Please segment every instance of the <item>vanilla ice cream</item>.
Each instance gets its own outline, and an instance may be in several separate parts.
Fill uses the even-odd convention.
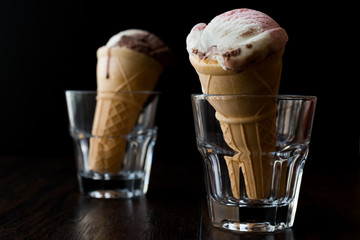
[[[205,23],[199,23],[193,27],[186,40],[188,53],[190,57],[196,57],[207,61],[211,60],[217,62],[225,70],[231,70],[235,72],[240,72],[250,64],[262,60],[271,53],[281,50],[286,44],[288,37],[285,30],[281,28],[277,22],[267,15],[259,11],[248,9],[236,9],[224,13],[215,17],[207,26]]]

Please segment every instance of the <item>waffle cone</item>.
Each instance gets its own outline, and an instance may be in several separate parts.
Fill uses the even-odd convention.
[[[92,131],[93,138],[90,140],[89,161],[89,169],[95,171],[103,173],[107,172],[114,173],[119,172],[126,147],[126,140],[124,136],[132,131],[143,106],[149,94],[134,94],[128,91],[151,91],[155,86],[159,77],[163,70],[162,65],[155,60],[143,54],[121,47],[114,47],[110,48],[104,47],[100,47],[97,52],[98,61],[97,66],[97,78],[98,90],[96,107]],[[122,92],[122,94],[117,93]]]
[[[100,92],[112,92],[135,91],[149,91],[153,90],[163,69],[162,65],[154,59],[143,54],[124,47],[100,47],[97,52],[97,56],[98,60],[97,65],[97,90]]]
[[[251,199],[260,199],[268,197],[271,187],[272,171],[273,165],[271,157],[268,153],[272,152],[276,150],[276,101],[269,98],[257,98],[251,99],[238,96],[227,97],[218,95],[207,98],[209,102],[216,110],[216,118],[219,120],[225,141],[231,149],[237,152],[234,156],[225,158],[227,164],[231,185],[232,193],[235,198],[240,198],[240,169],[244,178],[247,197]],[[250,95],[277,95],[279,87],[282,67],[282,60],[283,50],[267,56],[264,60],[250,66],[241,72],[237,73],[223,70],[220,65],[215,62],[201,60],[191,57],[190,60],[197,72],[199,76],[204,94],[227,94]],[[284,184],[281,182],[280,191],[284,190]]]

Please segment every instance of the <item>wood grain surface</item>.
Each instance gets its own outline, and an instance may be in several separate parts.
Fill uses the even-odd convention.
[[[0,239],[291,239],[355,239],[360,236],[358,226],[360,222],[360,184],[359,169],[329,173],[305,171],[294,228],[270,234],[252,234],[246,233],[238,234],[214,228],[210,222],[203,185],[201,164],[194,164],[193,169],[180,164],[167,164],[163,162],[154,162],[149,191],[146,196],[133,199],[117,200],[106,199],[102,200],[85,197],[80,194],[78,190],[74,160],[68,159],[13,157],[0,157]]]

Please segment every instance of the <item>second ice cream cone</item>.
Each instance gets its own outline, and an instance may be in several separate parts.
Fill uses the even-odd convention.
[[[92,133],[95,137],[90,141],[89,164],[91,170],[103,173],[107,172],[114,173],[118,172],[120,168],[126,145],[125,135],[130,133],[134,126],[144,103],[149,95],[145,93],[138,94],[133,91],[152,91],[163,69],[162,65],[152,58],[132,50],[122,47],[101,47],[97,53],[98,60],[97,69],[97,75],[98,89],[97,102],[93,125]]]

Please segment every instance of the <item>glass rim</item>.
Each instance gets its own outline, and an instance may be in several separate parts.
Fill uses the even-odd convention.
[[[112,91],[106,91],[88,90],[64,90],[65,94],[68,93],[72,93],[89,94],[107,93],[122,94],[146,94],[159,95],[162,93],[158,91],[118,91],[120,92]]]
[[[210,94],[194,93],[196,94],[191,94],[191,97],[205,99],[209,97],[234,97],[253,98],[273,98],[281,100],[317,100],[317,96],[305,95],[290,95],[286,94],[282,95],[283,94],[275,95],[256,95],[236,94]]]

